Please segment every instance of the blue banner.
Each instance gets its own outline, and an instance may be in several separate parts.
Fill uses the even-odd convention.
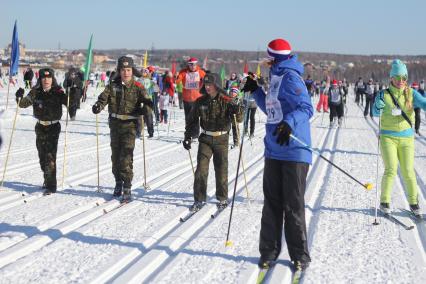
[[[17,21],[15,21],[13,32],[12,42],[11,47],[11,52],[10,69],[10,73],[9,71],[10,77],[11,77],[17,74],[18,73],[19,61],[19,45],[17,27]]]

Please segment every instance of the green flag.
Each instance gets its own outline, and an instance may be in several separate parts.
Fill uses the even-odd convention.
[[[89,77],[91,64],[92,62],[93,52],[92,43],[93,35],[92,33],[90,40],[86,55],[86,61],[84,67],[84,80],[87,81]]]
[[[225,76],[225,68],[223,64],[220,71],[221,84],[222,88],[224,86],[224,82],[226,74]]]

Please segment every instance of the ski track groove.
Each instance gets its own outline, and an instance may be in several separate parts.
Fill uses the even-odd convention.
[[[157,280],[156,273],[160,272],[159,281],[164,281],[167,268],[178,269],[173,265],[178,257],[175,255],[184,254],[190,252],[189,246],[193,241],[197,242],[198,237],[203,237],[203,232],[214,230],[215,225],[228,218],[226,211],[221,213],[216,219],[210,220],[210,213],[216,208],[209,203],[204,209],[203,215],[199,213],[185,223],[181,224],[178,220],[180,216],[185,214],[187,210],[180,210],[178,216],[173,216],[173,218],[167,222],[165,218],[159,218],[163,223],[161,227],[153,235],[142,238],[142,242],[138,241],[139,245],[127,250],[118,252],[112,247],[111,259],[103,264],[100,270],[95,278],[88,279],[83,275],[76,276],[70,271],[61,276],[62,282],[65,279],[70,282],[83,282],[98,283],[107,281],[120,283],[120,280],[127,279],[139,283],[142,278],[150,281]],[[36,228],[41,231],[6,248],[2,248],[3,243],[0,243],[0,267],[0,271],[4,272],[12,266],[21,266],[24,268],[32,263],[32,257],[42,253],[50,248],[55,249],[53,245],[65,240],[74,240],[77,235],[90,232],[97,223],[104,223],[110,225],[115,225],[107,222],[116,218],[120,218],[132,216],[129,211],[133,211],[139,208],[142,213],[147,214],[144,200],[151,197],[156,197],[160,190],[160,185],[169,188],[175,187],[175,182],[183,182],[192,176],[192,172],[189,161],[180,165],[182,169],[178,171],[176,166],[168,171],[161,172],[156,175],[148,175],[149,180],[148,184],[152,183],[153,190],[140,194],[142,191],[137,191],[138,195],[132,203],[121,207],[115,199],[109,201],[105,198],[91,199],[87,204],[76,207],[73,212],[68,212],[51,220],[42,221]],[[310,185],[307,189],[306,196],[312,201],[306,200],[307,207],[313,202],[312,211],[306,210],[309,241],[309,246],[312,251],[312,246],[318,250],[318,243],[312,241],[317,234],[321,232],[325,232],[324,237],[327,237],[327,233],[331,227],[326,227],[325,231],[321,231],[321,222],[324,220],[333,223],[333,211],[327,212],[322,212],[324,200],[332,204],[339,201],[339,196],[336,191],[331,193],[326,191],[328,184],[339,182],[335,176],[330,174],[337,172],[329,165],[326,167],[321,168],[321,159],[317,157],[311,168],[308,178],[308,184],[317,182],[313,188],[322,190],[318,193],[314,192]],[[324,148],[326,144],[334,144],[324,155],[333,161],[336,158],[343,155],[337,150],[339,139],[345,140],[347,138],[341,136],[337,137],[337,132],[342,132],[341,135],[343,135],[351,130],[346,128],[340,129],[330,129],[322,131],[325,127],[326,127],[316,125],[324,139],[320,144],[324,146],[318,148],[320,149]],[[402,244],[409,237],[414,237],[424,263],[426,258],[424,248],[425,246],[423,230],[423,248],[421,243],[422,235],[421,230],[415,229],[418,234],[410,233],[403,235],[396,225],[389,224],[384,220],[382,220],[382,233],[386,233],[391,237],[398,238]],[[287,264],[279,262],[275,269],[270,273],[264,283],[279,283],[274,281],[278,279],[280,283],[286,283],[290,282],[292,273]],[[311,274],[315,276],[314,271],[308,270],[306,274],[306,279],[302,278],[301,282],[316,283],[321,279],[326,282],[357,281],[356,278],[341,278],[337,275],[324,273],[313,281]],[[10,251],[13,247],[23,245],[32,238],[34,240],[32,245],[27,248],[33,251],[22,250],[24,254],[19,256],[15,261],[11,262],[6,258],[9,263],[4,267],[2,257],[3,253]],[[260,189],[262,185],[257,180],[261,172],[259,164],[261,162],[255,158],[246,163],[246,171],[250,172],[248,180],[248,185],[257,184]],[[227,278],[217,278],[221,275],[215,277],[214,273],[220,268],[224,268],[222,263],[217,262],[203,277],[202,283],[211,282],[213,278],[218,282],[226,282]],[[393,263],[389,262],[388,269],[383,275],[377,275],[372,278],[375,282],[392,281],[392,274],[398,272],[397,268],[392,268]],[[246,205],[236,200],[245,199],[240,195],[244,195],[244,179],[240,171],[238,193],[236,199],[235,209]],[[157,262],[149,263],[149,253],[154,254],[157,251],[172,251],[172,255],[168,257],[163,255]],[[150,267],[142,267],[151,273],[140,278],[135,277],[134,271],[137,267],[138,263],[145,263]],[[11,194],[0,189],[0,209],[10,201],[15,199]],[[249,264],[251,271],[251,275],[258,275],[252,271],[257,271],[257,265],[249,260],[239,265]],[[399,174],[396,186],[401,188],[398,191],[394,190],[394,195],[397,194],[401,197],[403,193],[400,174]],[[84,257],[75,269],[82,269],[91,258]],[[241,281],[241,276],[247,276],[247,272],[241,270],[238,272],[244,274],[236,276],[232,279],[239,279],[238,283],[252,283],[252,281],[244,282]],[[283,242],[282,254],[280,258],[289,259],[286,249],[285,242]],[[344,249],[345,243],[345,239],[337,239],[334,244]],[[377,144],[373,143],[371,139],[365,139],[370,146],[370,150],[376,151]],[[255,191],[254,202],[262,199],[263,195],[261,191]],[[354,247],[353,255],[361,255],[363,247]],[[172,140],[178,137],[172,137],[163,136],[156,139],[165,139],[169,142],[179,142]],[[354,189],[360,197],[362,195],[362,189],[357,185],[353,185]],[[143,185],[143,180],[139,178],[135,183],[133,189]],[[34,200],[40,197],[36,194],[29,195],[27,201]],[[186,223],[189,228],[184,230],[184,236],[178,234]],[[311,124],[320,117],[324,118],[324,113],[313,117]],[[424,182],[416,171],[417,177],[421,182],[424,196]],[[83,176],[89,180],[94,173],[90,172]],[[416,141],[426,147],[426,142],[416,138]],[[405,278],[398,279],[405,282],[410,280],[409,276],[405,275]],[[361,116],[355,116],[352,118],[362,121],[362,113]],[[357,263],[355,266],[361,268],[366,263]],[[214,190],[208,190],[208,196],[214,195]],[[374,132],[374,128],[368,118],[367,122]],[[78,174],[70,177],[71,180],[79,178]],[[229,184],[232,184],[234,178],[231,173]],[[101,171],[103,176],[110,168],[109,162],[109,168]],[[61,261],[62,255],[56,255],[57,261]],[[328,139],[329,133],[333,133],[333,139]],[[221,235],[216,237],[221,241],[225,237]],[[160,131],[167,132],[167,126]],[[105,241],[103,245],[112,246]],[[176,130],[170,128],[170,132],[175,132]],[[59,280],[52,277],[51,281]],[[258,228],[253,230],[258,234]],[[226,257],[230,252],[224,252]],[[328,253],[322,252],[322,257]],[[11,276],[9,271],[5,276]],[[41,279],[36,278],[31,281],[36,281]],[[174,148],[167,143],[164,147],[169,146]],[[424,197],[421,202],[424,206]],[[358,141],[360,145],[365,142]],[[210,181],[208,188],[212,187]],[[372,216],[366,215],[365,219]],[[231,236],[236,232],[231,231]],[[419,257],[418,252],[414,257]],[[321,268],[328,265],[322,264]],[[88,140],[94,138],[82,138]],[[357,147],[356,151],[363,147]],[[30,150],[24,150],[23,154]],[[0,157],[5,154],[1,152]],[[140,156],[138,162],[142,161]],[[42,277],[46,275],[41,272]],[[326,119],[326,126],[329,119]],[[167,246],[160,246],[164,243]],[[157,134],[157,129],[155,126],[155,131]],[[323,182],[318,182],[321,178]],[[179,191],[179,193],[184,193],[184,191]],[[404,265],[409,265],[409,263],[404,263]],[[212,168],[210,168],[210,177]],[[175,243],[174,244],[175,240],[180,246]],[[325,179],[329,176],[329,180]],[[378,245],[374,243],[370,245]]]
[[[417,235],[415,236],[418,247],[422,257],[423,261],[426,262],[426,223],[424,222],[417,225],[413,231],[417,231]],[[403,200],[404,209],[409,207],[407,200],[407,194],[404,188],[402,175],[400,169],[398,169],[396,184],[399,193],[399,197]],[[419,189],[419,194],[418,199],[420,208],[425,208],[426,203],[423,195],[425,190],[424,186],[425,184],[422,177],[418,174],[416,168],[415,170],[418,185],[420,182]],[[369,125],[375,133],[378,133],[378,124],[373,120],[374,125],[370,122],[368,123]],[[420,142],[421,145],[426,146],[424,142],[419,139],[415,138],[415,149],[419,149],[416,146],[416,142]],[[415,169],[417,164],[415,161],[414,167]],[[396,208],[393,209],[396,210]]]
[[[114,207],[111,208],[113,211]],[[79,227],[74,228],[76,229],[79,228]],[[166,175],[167,173],[163,174]],[[189,162],[188,162],[188,165],[189,165]],[[139,182],[139,183],[142,183],[142,182]],[[89,221],[89,224],[91,221]],[[126,207],[129,206],[127,205]],[[105,211],[105,209],[103,209]],[[192,176],[192,173],[191,176]],[[98,204],[97,205],[99,206]],[[108,213],[110,213],[108,212]],[[82,227],[80,226],[80,227]],[[170,178],[171,179],[171,178]],[[114,200],[113,200],[114,201]],[[92,221],[93,221],[93,220]]]
[[[372,241],[374,235],[379,239],[384,236],[391,242],[395,243],[398,249],[414,255],[417,260],[422,261],[419,257],[419,247],[406,247],[405,243],[414,237],[413,233],[403,231],[395,225],[387,223],[385,219],[380,221],[384,222],[380,227],[372,226],[372,213],[365,209],[362,218],[357,219],[355,213],[363,213],[358,209],[349,209],[358,206],[367,207],[361,202],[374,202],[375,197],[372,191],[368,200],[367,192],[362,192],[360,185],[355,185],[348,191],[344,191],[348,196],[343,196],[343,201],[334,197],[338,192],[325,192],[325,196],[321,206],[335,207],[336,203],[344,205],[348,221],[354,223],[352,227],[354,231],[361,230],[356,238],[342,232],[343,239],[334,240],[332,245],[339,247],[339,253],[332,258],[327,257],[327,247],[331,245],[327,232],[327,228],[331,228],[331,223],[336,225],[330,232],[349,229],[340,224],[343,219],[339,219],[339,208],[329,211],[319,212],[319,220],[312,239],[311,255],[315,261],[316,254],[320,255],[319,259],[307,270],[304,281],[308,283],[328,282],[337,283],[344,281],[356,281],[357,275],[371,275],[371,282],[390,282],[403,280],[410,282],[415,280],[411,277],[421,277],[423,268],[417,266],[412,269],[412,275],[401,275],[398,279],[398,267],[406,267],[410,264],[402,259],[395,260],[392,256],[392,251],[386,250],[386,246],[380,249],[387,242],[375,243],[370,244],[372,251],[379,250],[380,254],[374,255],[370,251],[365,255],[365,246],[361,243],[357,247],[356,243],[361,241],[368,242]],[[363,155],[367,155],[369,151],[377,155],[377,142],[373,142],[376,136],[370,135],[366,140],[355,140],[343,134],[341,138],[340,147],[350,147],[349,153],[354,149]],[[375,173],[376,157],[368,157],[372,161],[363,160],[365,167],[370,165],[371,171],[360,172],[361,167],[347,169],[357,177],[367,177],[369,173]],[[339,271],[333,271],[333,262],[340,257],[347,259],[352,256],[362,256],[357,258],[353,258]],[[374,270],[375,261],[387,261],[386,270],[379,267],[380,271]],[[325,273],[318,268],[317,261],[323,261],[325,265],[331,268],[329,272]],[[358,126],[363,117],[356,118],[358,123],[354,123],[353,119],[349,120],[351,127]],[[336,182],[337,176],[330,174],[330,179],[324,184]],[[352,251],[347,251],[344,245],[348,242],[352,243]],[[337,151],[337,156],[332,158],[341,157],[345,150]],[[389,255],[390,257],[376,259],[377,255]],[[354,160],[352,165],[356,164],[356,155],[348,158]],[[370,174],[370,179],[375,181],[375,174]],[[342,184],[341,190],[349,187]],[[366,119],[367,124],[371,124],[370,119]],[[353,146],[348,140],[356,142]],[[366,255],[372,256],[365,260]],[[349,160],[346,165],[351,165]],[[400,195],[399,191],[393,192]],[[338,150],[340,146],[334,148]],[[331,254],[335,250],[331,249]],[[363,225],[364,221],[368,224]],[[371,265],[362,265],[367,263]]]
[[[44,196],[39,192],[29,194],[24,191],[21,192],[16,192],[16,196],[15,201],[2,205],[0,203],[0,212],[29,202]],[[81,184],[83,182],[92,179],[97,172],[96,167],[91,169],[71,176],[67,178],[64,183],[64,187],[68,184],[70,188],[78,185],[77,183]],[[167,144],[163,146],[147,153],[146,155],[146,159],[152,159],[174,150],[178,149],[177,145]],[[101,177],[102,176],[109,174],[111,170],[111,161],[99,167],[99,172]],[[143,156],[138,156],[134,160],[134,164],[143,161]],[[58,192],[66,192],[67,189],[62,189],[58,188]]]
[[[166,283],[173,281],[173,274],[169,272],[178,269],[182,266],[175,263],[186,263],[186,261],[189,257],[185,251],[191,251],[190,248],[183,247],[173,255],[159,268],[155,271],[162,271],[158,276],[154,275],[146,279],[147,282]],[[222,269],[215,269],[216,267],[225,266],[227,265],[223,263],[217,263],[214,267],[209,266],[209,272],[200,271],[194,275],[191,272],[191,278],[198,283],[208,283],[212,281],[222,282],[226,280],[226,276],[216,273]],[[245,261],[242,260],[237,270],[244,271],[243,275],[237,277],[239,283],[250,283],[256,280],[255,278],[250,281],[246,281],[252,276],[258,271],[256,264],[250,261]],[[246,256],[247,252],[242,251],[240,255],[244,255],[244,257],[239,257],[238,253],[232,257],[238,258],[251,257],[256,260],[258,252],[257,249]],[[327,135],[328,131],[318,128],[321,133],[321,138],[314,141],[323,141],[319,143],[321,145]],[[221,223],[226,218],[225,222],[229,218],[222,213],[212,222]],[[263,200],[263,193],[260,189],[254,192],[257,193],[255,200]],[[215,229],[210,226],[204,229],[209,236],[209,232]],[[221,253],[221,249],[217,252],[218,248],[212,248],[213,252],[214,253]],[[198,239],[191,238],[196,244]],[[314,165],[318,162],[314,156]],[[243,228],[249,227],[250,228],[254,226],[247,225]],[[261,182],[257,188],[262,188]],[[318,116],[317,116],[311,121],[315,121]],[[222,242],[222,238],[219,236],[220,242]],[[243,234],[240,230],[238,233]],[[231,232],[231,240],[232,238],[232,230]],[[261,220],[259,217],[257,221]],[[254,233],[252,231],[248,234]],[[218,275],[211,275],[215,273]],[[258,229],[256,228],[256,234]],[[247,276],[248,273],[251,276]],[[238,220],[232,221],[237,222]],[[198,260],[194,260],[192,262],[196,261]]]
[[[321,163],[327,163],[318,156],[316,162],[312,167],[312,173],[307,178],[307,189],[305,195],[305,207],[311,210],[305,210],[305,215],[308,238],[309,243],[308,246],[311,247],[313,235],[315,231],[318,220],[318,214],[315,213],[321,205],[326,188],[323,186],[326,182],[326,178],[331,170],[331,165]],[[287,250],[287,246],[285,240],[285,236],[283,236],[281,254],[277,263],[266,276],[264,283],[291,283],[294,273],[289,262],[290,257]],[[324,139],[320,145],[319,150],[324,156],[330,160],[333,160],[334,154],[331,149],[334,149],[337,141],[337,132],[339,132],[340,128],[328,128],[324,136]],[[257,273],[251,276],[255,284]],[[322,124],[317,127],[322,127]]]
[[[126,208],[126,210],[130,210],[130,208],[132,206],[126,205],[127,206],[121,207],[121,208]],[[188,170],[188,171],[191,171],[191,170]],[[133,203],[130,203],[130,204],[133,204]],[[136,206],[136,205],[133,205]],[[135,203],[135,204],[137,204]]]

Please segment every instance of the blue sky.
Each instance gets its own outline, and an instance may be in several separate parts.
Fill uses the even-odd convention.
[[[346,54],[379,54],[422,55],[426,54],[426,37],[423,32],[426,27],[426,0],[361,0],[357,1],[333,0],[301,0],[297,1],[277,0],[268,1],[214,0],[207,1],[181,0],[177,1],[167,0],[148,1],[144,0],[74,0],[70,1],[60,0],[2,0],[0,5],[1,9],[0,26],[0,48],[4,48],[11,40],[14,19],[18,20],[19,39],[30,49],[57,49],[59,41],[63,49],[87,48],[90,34],[94,34],[94,49],[120,48],[147,49],[154,45],[158,49],[173,48],[253,50],[265,50],[267,43],[274,38],[281,37],[288,40],[294,50],[341,53]]]

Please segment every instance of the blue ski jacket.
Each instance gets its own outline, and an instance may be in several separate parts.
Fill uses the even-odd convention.
[[[275,64],[271,67],[269,76],[270,82],[269,90],[267,95],[261,87],[252,93],[259,108],[267,115],[266,134],[264,139],[265,149],[264,157],[279,160],[312,163],[312,152],[290,137],[289,145],[280,145],[276,142],[277,136],[272,136],[279,122],[284,121],[292,128],[292,134],[309,145],[311,145],[310,124],[309,120],[313,114],[313,108],[310,97],[302,77],[304,69],[301,63],[297,60],[297,56],[294,55],[288,59]]]

